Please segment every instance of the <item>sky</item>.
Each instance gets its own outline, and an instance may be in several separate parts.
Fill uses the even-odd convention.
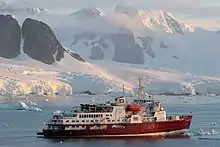
[[[17,6],[22,2],[26,5],[34,5],[37,7],[46,7],[54,9],[58,9],[62,7],[63,12],[64,11],[70,9],[68,10],[79,9],[85,7],[96,7],[100,9],[105,12],[109,12],[113,10],[116,6],[120,4],[122,5],[126,5],[134,7],[145,10],[148,9],[157,9],[164,10],[170,12],[175,16],[183,21],[185,21],[193,25],[199,26],[203,26],[207,28],[220,28],[220,0],[5,0],[3,1],[8,1],[8,3],[13,3]]]

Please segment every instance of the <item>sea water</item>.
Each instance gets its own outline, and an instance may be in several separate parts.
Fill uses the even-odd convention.
[[[101,139],[52,139],[38,138],[36,134],[41,129],[45,121],[49,119],[53,112],[60,110],[60,111],[72,108],[72,107],[80,104],[81,103],[98,103],[102,101],[109,100],[114,100],[114,98],[105,97],[101,99],[98,95],[95,101],[91,101],[93,97],[87,96],[77,96],[73,97],[67,97],[57,98],[56,100],[40,101],[39,103],[35,97],[36,107],[41,109],[43,111],[36,111],[13,109],[0,109],[0,147],[59,147],[98,147],[96,146],[105,147],[220,147],[220,134],[219,136],[220,129],[220,97],[206,96],[185,97],[185,96],[178,97],[170,96],[157,96],[154,98],[161,100],[164,104],[168,113],[173,114],[188,114],[191,112],[193,115],[193,119],[191,127],[189,134],[190,138],[160,139],[155,140],[143,139],[122,139],[124,138],[109,139],[105,138]]]

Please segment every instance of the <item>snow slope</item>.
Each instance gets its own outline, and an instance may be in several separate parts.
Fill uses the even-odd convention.
[[[145,88],[144,87],[144,92],[146,92],[152,94],[178,95],[195,95],[199,94],[203,95],[207,95],[211,94],[218,95],[220,94],[220,78],[216,77],[200,76],[193,75],[188,73],[183,73],[171,70],[165,69],[166,70],[160,69],[150,69],[145,66],[141,65],[140,66],[129,64],[113,62],[98,62],[90,61],[92,62],[98,66],[98,67],[103,68],[110,73],[115,75],[118,77],[127,81],[133,85],[134,89],[133,90],[135,94],[138,81],[137,77],[142,77],[142,81]]]
[[[125,85],[126,92],[132,94],[136,94],[137,80],[138,76],[143,78],[144,91],[151,94],[166,94],[170,95],[176,94],[180,95],[213,94],[220,95],[220,78],[196,76],[186,73],[184,73],[159,69],[149,69],[143,65],[136,65],[113,62],[90,61],[90,63],[79,62],[72,58],[66,54],[65,58],[61,62],[54,65],[47,65],[26,57],[21,60],[21,58],[13,60],[0,59],[0,95],[7,95],[11,96],[32,94],[37,95],[70,95],[73,93],[80,93],[88,90],[95,94],[108,93],[115,93],[122,92],[122,84]]]
[[[89,90],[93,93],[99,93],[108,92],[112,90],[117,90],[117,87],[121,87],[122,83],[125,84],[128,90],[132,91],[132,85],[125,81],[109,73],[104,70],[99,68],[92,64],[80,62],[71,57],[69,54],[65,54],[65,58],[53,65],[52,66],[44,64],[29,58],[24,55],[14,60],[10,60],[1,58],[0,71],[0,95],[25,95],[29,94],[44,95],[70,95],[74,92],[83,92]],[[93,87],[96,88],[93,91]]]

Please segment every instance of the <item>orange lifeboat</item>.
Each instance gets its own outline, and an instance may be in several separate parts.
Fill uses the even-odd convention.
[[[127,111],[141,111],[141,106],[135,105],[128,105],[127,107]]]

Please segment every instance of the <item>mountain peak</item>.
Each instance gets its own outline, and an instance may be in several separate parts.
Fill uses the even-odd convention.
[[[71,14],[73,16],[84,17],[82,18],[87,17],[91,17],[104,16],[104,14],[100,9],[96,8],[84,8],[80,10]]]
[[[166,12],[162,10],[139,10],[129,6],[127,6],[120,5],[116,7],[115,10],[116,13],[120,13],[128,15],[130,18],[134,18],[134,17],[139,19],[145,28],[147,28],[151,29],[155,31],[162,31],[170,34],[174,34],[176,33],[180,34],[184,34],[184,32],[194,32],[195,30],[192,26],[179,22],[170,12]]]

